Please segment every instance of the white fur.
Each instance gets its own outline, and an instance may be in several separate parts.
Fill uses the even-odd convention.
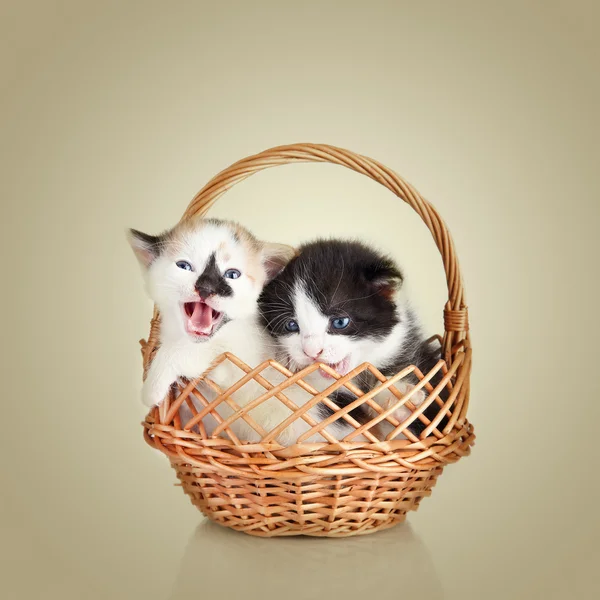
[[[248,261],[244,247],[234,241],[232,232],[229,228],[217,225],[209,224],[198,230],[187,231],[174,241],[172,251],[161,254],[150,266],[146,274],[147,290],[161,313],[161,343],[184,341],[188,339],[181,316],[181,303],[195,298],[194,284],[204,269],[212,253],[216,253],[217,264],[222,272],[232,268],[239,269],[243,275],[238,279],[228,281],[235,293],[230,297],[219,297],[211,301],[211,306],[231,319],[254,317],[257,313],[257,299],[262,289],[262,282],[254,283],[245,275],[245,267]],[[194,271],[186,271],[175,266],[178,260],[188,261],[193,266]],[[227,253],[218,247],[225,242],[228,248]]]
[[[180,378],[197,379],[207,371],[215,359],[225,352],[230,352],[252,367],[256,366],[275,355],[270,338],[259,324],[257,299],[272,267],[273,253],[280,253],[276,262],[284,262],[281,258],[281,246],[263,245],[263,257],[250,256],[248,246],[236,241],[233,228],[225,223],[201,223],[197,229],[188,229],[171,237],[158,257],[150,258],[143,244],[132,237],[131,242],[142,264],[148,293],[161,313],[160,344],[150,365],[142,391],[142,400],[147,407],[159,404],[166,396],[172,384]],[[221,273],[231,268],[239,270],[242,275],[237,279],[226,281],[233,289],[234,295],[210,297],[206,303],[224,315],[227,320],[208,340],[200,341],[186,333],[182,304],[197,298],[194,285],[213,253]],[[271,400],[250,411],[250,416],[267,431],[279,424],[290,412],[277,400]],[[210,371],[210,379],[225,391],[244,374],[228,361]],[[232,395],[232,399],[241,407],[265,391],[255,383],[251,383]],[[256,432],[239,418],[231,428],[243,440],[258,440]],[[224,419],[233,413],[225,403],[216,409]],[[183,259],[192,265],[193,271],[182,270],[175,264]],[[214,399],[214,394],[203,385],[202,391],[207,399]],[[249,277],[246,271],[252,261],[254,265],[253,278]],[[256,263],[263,263],[262,272],[256,273]],[[215,420],[208,418],[209,429],[214,428]],[[294,253],[290,247],[288,260]]]
[[[231,322],[215,335],[213,355],[209,363],[224,352],[232,353],[252,368],[273,357],[274,351],[270,339],[255,319]],[[249,411],[249,416],[268,433],[278,425],[292,413],[278,399],[272,398]],[[229,362],[225,361],[209,372],[208,378],[215,383],[224,391],[243,377],[244,373]],[[251,380],[230,397],[240,408],[266,392],[265,388]],[[234,433],[243,441],[258,441],[261,436],[240,417],[231,426]],[[216,420],[209,415],[202,420],[207,434],[211,435],[217,425]],[[209,402],[216,398],[216,393],[205,384],[201,384],[198,389]],[[224,402],[216,408],[219,414],[224,420],[233,414],[233,410]],[[263,374],[268,381],[274,384],[279,383],[282,378],[268,367]],[[285,445],[293,442],[293,431],[289,430],[277,439]],[[184,403],[180,412],[183,422],[187,422],[192,417],[191,412]],[[192,397],[193,403],[198,410],[203,408],[199,401]],[[199,375],[196,370],[196,374],[188,375],[189,378],[197,378]]]
[[[160,311],[161,317],[160,346],[149,370],[142,394],[144,405],[151,406],[157,404],[165,397],[171,384],[179,377],[195,378],[203,374],[215,358],[225,351],[243,351],[247,334],[256,331],[257,309],[257,299],[262,287],[249,279],[244,272],[247,261],[243,247],[235,241],[229,228],[210,224],[199,229],[186,232],[173,243],[173,248],[162,253],[153,261],[148,270],[146,279],[148,292]],[[182,311],[182,303],[197,297],[193,286],[213,253],[222,272],[230,268],[241,269],[242,275],[238,280],[228,280],[235,293],[229,297],[216,297],[210,301],[210,306],[232,320],[225,324],[208,341],[195,341],[186,333]],[[262,354],[256,345],[245,343],[246,353],[252,364]],[[193,266],[193,272],[180,269],[175,263],[180,260],[186,260]],[[228,243],[228,253],[219,250],[221,243]]]
[[[366,362],[384,367],[392,360],[405,339],[408,326],[406,316],[407,306],[400,296],[397,300],[399,321],[385,339],[360,338],[329,332],[329,318],[321,312],[318,306],[305,290],[307,284],[302,281],[295,286],[293,298],[296,319],[300,332],[282,337],[278,343],[292,362],[295,371],[314,363],[317,356],[319,362],[331,365],[337,364],[347,359],[346,373]]]

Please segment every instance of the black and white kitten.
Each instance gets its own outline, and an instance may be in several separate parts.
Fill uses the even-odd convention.
[[[425,341],[415,313],[400,293],[404,277],[394,261],[360,242],[339,240],[319,240],[300,247],[296,257],[290,261],[283,271],[264,288],[259,301],[264,324],[277,343],[279,360],[294,372],[316,362],[329,365],[342,376],[365,362],[371,363],[387,376],[394,375],[409,365],[415,365],[426,375],[441,357],[440,345]],[[331,376],[319,369],[311,377],[310,384],[322,391],[332,383]],[[378,383],[368,375],[354,379],[364,393]],[[355,399],[351,394],[342,392],[330,397],[342,407]],[[404,379],[396,386],[402,394],[408,392],[418,380],[413,376],[408,384]],[[422,432],[425,426],[418,418],[408,427],[414,434]],[[375,400],[384,406],[391,400],[390,393],[376,395]],[[430,420],[438,411],[438,405],[434,402],[424,413]],[[419,390],[411,400],[416,405],[423,402],[426,394]],[[361,422],[374,416],[364,414],[364,408],[352,415]],[[403,406],[394,417],[404,421],[410,411]],[[322,418],[331,411],[321,404]]]

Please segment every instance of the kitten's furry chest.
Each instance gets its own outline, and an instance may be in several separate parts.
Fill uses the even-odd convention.
[[[221,335],[210,343],[210,347],[206,348],[207,355],[206,357],[211,364],[226,352],[232,354],[252,369],[271,357],[271,341],[259,326],[256,319],[247,319],[247,320],[232,322],[225,326]],[[227,359],[208,373],[208,377],[223,389],[230,386],[245,375],[244,371]]]

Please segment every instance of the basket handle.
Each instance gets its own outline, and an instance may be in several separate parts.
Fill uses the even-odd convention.
[[[468,340],[468,314],[464,296],[461,274],[452,239],[447,227],[433,206],[421,196],[408,182],[386,167],[374,160],[347,150],[324,144],[293,144],[272,148],[257,154],[238,161],[215,176],[197,193],[188,206],[181,220],[204,215],[221,195],[236,184],[255,173],[268,168],[291,163],[308,162],[327,162],[343,166],[369,177],[387,188],[413,208],[419,215],[430,231],[442,257],[448,288],[448,300],[444,309],[444,324],[445,334],[443,342],[444,354],[448,358],[453,346],[459,342]]]

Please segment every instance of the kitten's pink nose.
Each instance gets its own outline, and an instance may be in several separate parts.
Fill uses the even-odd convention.
[[[304,354],[309,358],[313,360],[315,360],[319,358],[323,351],[322,347],[321,349],[317,350],[313,349],[303,349]]]

